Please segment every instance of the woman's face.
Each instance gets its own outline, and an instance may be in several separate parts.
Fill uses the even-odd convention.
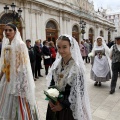
[[[14,40],[13,39],[16,33],[16,30],[15,32],[13,28],[9,26],[5,26],[5,33],[6,37],[10,40]]]
[[[69,56],[70,54],[71,56],[70,47],[70,43],[68,41],[62,40],[58,40],[57,42],[57,46],[59,54],[63,57],[61,58],[65,58]]]
[[[40,41],[37,41],[36,44],[37,45],[39,46],[40,45]]]
[[[100,46],[102,45],[102,40],[103,39],[99,38],[97,40],[97,45]]]

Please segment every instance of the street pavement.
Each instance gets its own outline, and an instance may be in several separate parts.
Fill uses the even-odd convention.
[[[86,67],[87,84],[89,96],[91,109],[92,116],[92,120],[120,120],[120,88],[119,90],[120,82],[120,77],[118,80],[115,94],[111,95],[109,94],[110,88],[110,81],[108,82],[104,82],[101,87],[95,86],[94,85],[94,80],[93,82],[90,78],[90,72],[91,66],[90,64],[86,64],[85,63]],[[42,69],[42,74],[44,77],[39,78],[36,82],[35,80],[36,88],[36,98],[37,104],[39,111],[41,120],[45,120],[47,106],[48,102],[45,99],[44,90],[48,89],[47,88],[47,83],[45,77],[46,77],[45,74],[44,69]]]

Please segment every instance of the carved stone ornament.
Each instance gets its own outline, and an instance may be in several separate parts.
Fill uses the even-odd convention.
[[[42,11],[41,10],[29,9],[28,8],[29,13],[33,13],[41,15],[42,13]]]

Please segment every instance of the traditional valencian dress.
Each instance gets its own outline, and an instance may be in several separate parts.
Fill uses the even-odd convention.
[[[97,48],[96,46],[94,53],[95,51],[95,54],[93,64],[91,71],[91,79],[98,82],[102,82],[109,81],[111,78],[110,68],[108,60],[106,55],[105,54],[105,50],[103,46],[98,46]]]
[[[68,80],[69,71],[74,64],[75,66],[75,63],[73,59],[71,59],[66,65],[63,69],[62,64],[62,63],[58,65],[56,69],[53,72],[53,78],[51,82],[51,86],[55,86],[54,85],[58,87],[61,92],[62,90],[61,94],[65,97],[61,99],[59,99],[60,104],[62,105],[63,109],[62,111],[56,112],[56,114],[57,120],[74,120],[73,116],[72,115],[72,110],[70,108],[70,103],[68,99],[69,95],[70,95],[70,91],[71,87],[69,84],[70,84],[71,81],[72,83],[72,79],[70,79]],[[50,107],[48,105],[48,108],[46,120],[54,120],[54,112],[52,112]],[[75,73],[74,76],[75,78]],[[65,115],[66,113],[66,117]]]
[[[109,49],[106,44],[104,40],[103,41],[103,37],[99,36],[99,37],[98,36],[95,42],[94,41],[94,46],[91,53],[90,52],[89,56],[90,54],[93,59],[91,71],[91,79],[95,81],[100,83],[102,82],[109,81],[111,78],[111,74],[110,70],[111,72],[110,68],[111,62],[109,56]],[[102,41],[102,45],[100,46],[97,45],[97,39],[100,38]],[[101,84],[100,85],[101,87]]]
[[[17,29],[14,39],[12,41],[10,46],[9,44],[9,40],[4,36],[3,40],[3,44],[1,60],[1,71],[4,73],[1,79],[0,84],[0,120],[39,120],[38,111],[37,107],[36,106],[34,88],[35,90],[35,86],[33,78],[31,69],[30,64],[28,53],[25,43],[23,42],[22,41],[19,33]]]
[[[70,41],[71,47],[70,46],[71,56],[72,56],[65,65],[63,68],[63,61],[58,52],[56,58],[56,59],[51,68],[47,76],[48,84],[49,86],[54,85],[58,87],[62,92],[63,96],[63,98],[58,99],[59,102],[63,109],[61,111],[53,112],[48,104],[48,107],[46,116],[46,120],[91,120],[91,114],[90,109],[88,96],[86,88],[85,80],[84,65],[83,60],[80,53],[79,46],[75,39],[69,35],[64,35],[62,36],[68,37]]]

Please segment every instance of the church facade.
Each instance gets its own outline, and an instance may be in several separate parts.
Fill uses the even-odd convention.
[[[88,39],[93,43],[97,36],[103,36],[106,41],[108,41],[108,39],[114,39],[114,34],[115,26],[112,22],[107,20],[106,17],[102,16],[102,17],[97,14],[94,10],[94,6],[92,1],[86,0],[1,0],[0,3],[0,39],[2,39],[2,34],[4,27],[5,23],[11,23],[13,20],[12,12],[10,6],[13,2],[16,6],[16,10],[21,7],[22,11],[22,12],[21,16],[18,21],[16,21],[19,30],[21,34],[24,41],[27,39],[31,39],[32,40],[32,44],[34,44],[35,40],[39,39],[43,40],[47,40],[49,41],[51,40],[55,42],[59,35],[64,34],[69,34],[73,36],[79,42],[83,39]],[[87,23],[84,27],[84,33],[80,25],[80,21],[83,21]],[[9,8],[8,14],[4,12],[4,8],[6,4],[10,7]],[[108,28],[112,28],[109,34],[108,33]]]

